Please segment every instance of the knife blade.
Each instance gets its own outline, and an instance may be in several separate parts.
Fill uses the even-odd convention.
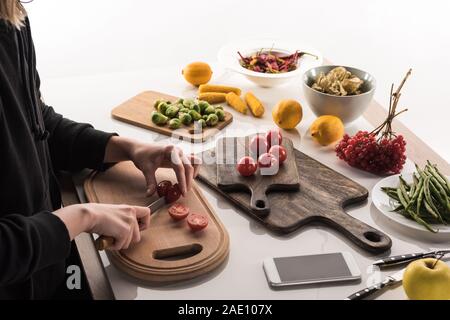
[[[368,297],[382,289],[388,287],[393,286],[393,285],[402,281],[404,271],[406,268],[403,269],[391,275],[386,277],[383,281],[379,283],[354,293],[346,298],[346,300],[360,300]]]
[[[450,253],[450,249],[438,249],[440,250],[436,250],[425,252],[408,254],[402,255],[392,256],[378,260],[373,263],[374,266],[383,267],[393,266],[396,265],[408,262],[422,258],[431,257],[435,257],[440,255],[444,255]]]
[[[102,235],[97,238],[94,243],[95,244],[95,248],[100,251],[106,249],[110,247],[114,244],[114,238],[109,236],[104,236]],[[155,201],[148,205],[147,207],[150,208],[151,213],[149,214],[153,214],[155,213],[160,209],[165,206],[166,202],[164,197],[160,197]]]

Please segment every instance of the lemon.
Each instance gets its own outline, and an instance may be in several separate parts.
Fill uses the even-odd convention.
[[[344,133],[344,126],[342,122],[338,117],[330,115],[325,115],[317,118],[312,124],[310,128],[310,133],[313,139],[317,141],[320,145],[326,146],[332,143],[337,141],[343,137]]]
[[[303,116],[302,107],[298,101],[287,99],[279,102],[274,108],[272,112],[273,121],[274,121],[276,125],[283,129],[292,129],[296,127],[301,121]]]
[[[208,83],[210,80],[212,75],[212,71],[210,67],[207,63],[201,62],[193,62],[185,67],[182,71],[182,73],[187,82],[195,86],[197,86]]]

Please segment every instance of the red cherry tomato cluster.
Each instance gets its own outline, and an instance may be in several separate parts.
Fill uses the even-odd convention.
[[[262,168],[269,168],[283,164],[287,158],[287,151],[282,145],[282,136],[280,131],[276,129],[271,129],[266,133],[265,137],[261,135],[257,135],[251,139],[249,147],[251,154],[255,156],[258,160],[257,164],[253,157],[246,156],[240,159],[237,165],[237,169],[240,174],[245,177],[248,177],[254,174],[257,170],[258,166]]]

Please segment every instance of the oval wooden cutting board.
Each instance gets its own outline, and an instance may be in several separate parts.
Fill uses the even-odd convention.
[[[188,206],[191,212],[203,214],[208,217],[209,223],[208,227],[201,231],[194,233],[188,227],[186,219],[178,222],[172,220],[167,211],[167,206],[151,214],[150,228],[141,232],[142,237],[141,241],[125,250],[117,251],[106,251],[110,260],[117,268],[138,279],[151,282],[169,282],[190,279],[204,274],[214,269],[224,262],[229,253],[229,236],[224,227],[194,182],[193,188],[185,198],[181,198],[178,202]],[[123,162],[116,165],[104,172],[94,172],[85,182],[84,186],[87,199],[91,202],[98,203],[127,204],[141,206],[146,206],[157,199],[157,195],[150,197],[145,196],[145,180],[141,172],[130,162]],[[160,168],[157,172],[157,181],[170,180],[175,183],[176,179],[172,170]]]

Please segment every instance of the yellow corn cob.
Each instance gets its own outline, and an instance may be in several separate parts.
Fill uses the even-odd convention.
[[[241,91],[239,88],[227,86],[219,85],[214,85],[204,84],[199,86],[199,94],[202,93],[211,92],[222,93],[226,93],[233,92],[237,95],[239,96],[241,95]]]
[[[236,110],[244,114],[248,113],[247,112],[247,106],[245,102],[235,93],[233,92],[229,92],[226,96],[226,100],[228,104]]]
[[[212,92],[204,92],[206,93],[201,93],[198,95],[198,99],[204,101],[205,101],[211,104],[222,103],[226,101],[226,93]]]
[[[255,117],[261,117],[264,113],[265,110],[263,105],[259,99],[251,92],[247,92],[245,96],[245,100],[248,106],[252,113]]]

